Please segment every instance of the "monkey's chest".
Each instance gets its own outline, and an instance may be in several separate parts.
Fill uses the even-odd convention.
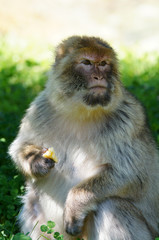
[[[47,219],[53,219],[61,229],[63,225],[63,210],[64,206],[68,193],[71,188],[79,183],[84,180],[96,174],[97,166],[101,164],[99,157],[95,156],[95,151],[90,151],[90,149],[87,149],[88,151],[79,148],[69,149],[68,147],[67,151],[64,151],[62,155],[57,152],[58,162],[55,166],[51,171],[47,178],[45,179],[46,181],[41,180],[38,184],[37,188],[39,189],[40,195],[40,203],[45,212]]]
[[[104,163],[106,161],[105,160],[97,149],[93,148],[93,146],[88,146],[90,147],[79,147],[70,149],[68,148],[63,156],[59,156],[59,163],[55,166],[56,170],[60,172],[72,182],[71,186],[72,185],[76,185],[83,180],[95,175],[98,166]]]

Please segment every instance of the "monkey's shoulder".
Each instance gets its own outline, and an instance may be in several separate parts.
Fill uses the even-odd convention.
[[[146,125],[146,115],[143,107],[141,103],[132,95],[127,91],[125,90],[123,99],[118,107],[115,111],[108,113],[110,114],[105,114],[105,119],[103,122],[103,130],[104,130],[108,133],[112,134],[117,131],[119,132],[123,132],[123,135],[126,135],[131,132],[137,131],[137,132],[143,129]]]
[[[127,112],[127,116],[129,116],[130,122],[132,122],[135,128],[138,129],[138,127],[142,129],[144,128],[146,132],[150,132],[150,129],[148,120],[147,111],[143,103],[134,95],[128,90],[126,89],[124,89],[125,93],[124,94],[124,99],[120,108],[119,112],[122,114],[124,113],[125,117]]]
[[[52,120],[55,114],[55,110],[49,101],[49,100],[45,94],[44,90],[43,92],[42,92],[38,95],[30,105],[28,109],[26,111],[26,115],[25,113],[23,120],[22,118],[22,123],[26,121],[29,121],[30,124],[39,125],[48,124],[46,123],[50,121],[51,118]]]

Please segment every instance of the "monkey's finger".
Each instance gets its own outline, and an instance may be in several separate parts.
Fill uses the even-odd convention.
[[[48,168],[53,168],[55,164],[55,161],[54,163],[53,159],[48,158],[44,158],[44,161]]]
[[[36,160],[32,161],[31,166],[32,173],[37,177],[43,176],[47,175],[54,166],[55,164],[53,160],[52,159],[48,159],[43,157],[40,159],[34,159]]]

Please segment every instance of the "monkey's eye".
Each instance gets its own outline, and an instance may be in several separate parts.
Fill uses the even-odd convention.
[[[85,65],[92,65],[90,61],[87,59],[85,59],[81,62]]]
[[[102,61],[99,65],[102,66],[104,66],[108,63],[106,61]]]

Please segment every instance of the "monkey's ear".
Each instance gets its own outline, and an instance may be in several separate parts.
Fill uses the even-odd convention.
[[[56,51],[55,60],[55,62],[61,61],[60,60],[69,54],[73,52],[74,48],[73,50],[73,47],[71,47],[65,48],[67,47],[63,44],[61,44],[57,47]]]
[[[62,43],[57,46],[55,56],[55,62],[57,62],[66,56],[71,53],[76,49],[77,49],[78,44],[78,40],[81,38],[78,36],[74,36],[70,37],[62,42]]]
[[[64,46],[65,45],[61,44],[57,47],[56,52],[55,61],[57,61],[63,58],[66,53],[65,52]]]
[[[73,52],[73,47],[72,46],[68,46],[67,42],[65,42],[61,43],[58,47],[57,45],[55,57],[55,62],[58,62],[59,61],[66,56],[72,52]]]

